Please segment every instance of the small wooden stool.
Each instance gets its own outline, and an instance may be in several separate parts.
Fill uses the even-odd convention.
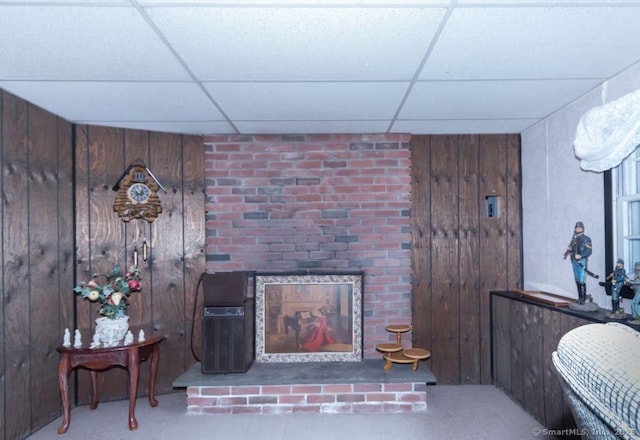
[[[406,357],[414,360],[412,370],[415,371],[418,369],[418,364],[420,360],[428,359],[431,355],[430,351],[424,349],[418,348],[409,348],[411,349],[406,349],[402,352]]]
[[[397,337],[397,344],[401,344],[402,333],[403,333],[407,332],[411,330],[411,326],[409,325],[404,325],[390,324],[392,325],[387,325],[385,329],[390,332],[392,333],[396,333]]]

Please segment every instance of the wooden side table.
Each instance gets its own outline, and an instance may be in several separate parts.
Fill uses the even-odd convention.
[[[71,416],[68,386],[68,379],[72,370],[78,367],[83,367],[90,370],[92,387],[92,398],[90,409],[96,409],[98,405],[97,372],[106,370],[112,367],[117,366],[127,368],[129,375],[129,408],[128,421],[130,430],[136,430],[139,424],[135,418],[135,407],[140,363],[150,359],[149,396],[149,402],[152,407],[156,407],[158,403],[154,396],[159,357],[159,345],[165,336],[158,336],[139,343],[137,342],[127,345],[120,344],[114,347],[103,347],[91,349],[85,346],[79,348],[59,346],[57,350],[60,354],[58,369],[59,385],[63,408],[63,422],[58,429],[58,435],[66,432],[69,426]]]

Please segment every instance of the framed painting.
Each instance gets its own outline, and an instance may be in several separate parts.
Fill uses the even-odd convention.
[[[263,274],[257,273],[255,278],[256,324],[256,362],[333,362],[360,361],[362,357],[362,317],[363,273],[309,274]]]

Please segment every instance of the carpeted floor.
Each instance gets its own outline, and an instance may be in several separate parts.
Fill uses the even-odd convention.
[[[439,439],[509,440],[554,438],[544,434],[543,427],[498,389],[489,385],[434,385],[427,388],[427,414],[371,415],[289,414],[283,415],[186,415],[186,396],[184,392],[158,396],[159,406],[151,409],[146,398],[139,398],[136,407],[136,416],[139,426],[137,431],[129,431],[127,423],[128,401],[109,402],[101,403],[96,410],[90,411],[88,405],[72,408],[70,427],[65,435],[57,435],[57,429],[61,422],[61,417],[27,438],[31,440],[57,439],[64,440],[174,439],[187,440],[209,439],[230,440],[313,440],[346,439],[350,440],[381,439],[399,440],[406,439],[432,440]]]

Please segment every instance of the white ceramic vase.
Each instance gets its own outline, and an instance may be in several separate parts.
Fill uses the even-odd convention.
[[[124,338],[129,328],[129,316],[125,316],[120,318],[112,319],[105,317],[100,317],[95,320],[96,325],[95,332],[99,339],[100,343],[106,346],[115,346]]]

